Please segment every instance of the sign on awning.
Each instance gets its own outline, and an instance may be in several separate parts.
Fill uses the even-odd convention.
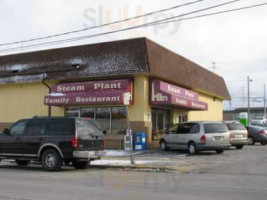
[[[124,101],[123,100],[123,93],[130,93],[132,97],[132,79],[121,79],[119,80],[93,81],[87,82],[70,83],[56,84],[52,87],[52,91],[50,94],[46,95],[44,101],[45,105],[59,106],[82,105],[108,105],[112,104],[117,105],[123,105]],[[134,102],[131,96],[130,104]]]
[[[155,79],[151,79],[150,84],[151,84],[150,95],[150,104],[155,105],[162,105],[175,106],[182,107],[194,110],[207,110],[208,108],[208,104],[199,100],[199,94],[193,91],[185,89],[169,83]]]

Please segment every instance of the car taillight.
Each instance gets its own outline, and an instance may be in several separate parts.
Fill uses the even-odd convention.
[[[261,130],[260,133],[262,135],[266,134],[265,130]]]
[[[201,142],[205,143],[206,141],[206,136],[204,135],[202,135],[200,139]]]
[[[72,139],[72,147],[77,148],[78,146],[78,139],[76,137]]]

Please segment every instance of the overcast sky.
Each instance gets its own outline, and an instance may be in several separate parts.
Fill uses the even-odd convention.
[[[248,105],[238,97],[247,96],[247,76],[254,80],[251,84],[251,97],[263,97],[263,84],[267,82],[267,6],[257,8],[214,16],[184,21],[158,26],[150,27],[83,40],[64,44],[44,46],[30,49],[22,48],[18,51],[9,52],[5,53],[1,52],[1,55],[35,50],[77,45],[145,36],[208,69],[212,66],[213,61],[216,67],[215,72],[224,78],[233,99],[232,104],[232,108]],[[170,0],[166,1],[144,0],[58,0],[0,0],[0,43],[17,41],[75,30],[106,23],[178,5],[184,3],[195,1],[196,0]],[[231,0],[205,0],[193,5],[183,7],[152,16],[103,28],[57,38],[40,41],[45,42],[60,39],[88,35],[125,28],[169,17],[176,16],[181,14],[229,1]],[[206,13],[224,10],[262,3],[267,3],[267,0],[240,0],[240,1],[229,5],[203,12]],[[32,44],[36,44],[38,42],[1,47],[0,49],[14,47],[21,47]],[[251,102],[255,106],[262,106],[263,103]],[[224,108],[229,109],[229,104],[227,101]]]

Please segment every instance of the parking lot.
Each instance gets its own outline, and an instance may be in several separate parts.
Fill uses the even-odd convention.
[[[239,150],[231,149],[219,155],[213,152],[204,152],[194,156],[185,156],[184,152],[174,151],[162,153],[158,151],[144,153],[135,156],[137,160],[151,157],[155,160],[157,159],[176,160],[182,163],[190,163],[183,166],[187,173],[138,172],[136,171],[127,171],[120,169],[107,169],[91,167],[86,170],[75,170],[71,167],[65,166],[61,172],[44,172],[40,164],[32,164],[27,167],[18,167],[14,163],[2,162],[0,166],[0,199],[12,199],[34,200],[57,199],[90,199],[93,195],[94,199],[146,199],[150,198],[159,199],[184,199],[197,200],[205,199],[210,200],[219,199],[252,200],[250,199],[265,200],[267,193],[266,185],[267,181],[267,146],[256,145],[254,146],[245,146],[243,150]]]

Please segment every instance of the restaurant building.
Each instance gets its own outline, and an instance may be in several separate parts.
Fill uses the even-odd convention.
[[[207,70],[202,67],[146,38],[132,39],[80,46],[9,55],[0,57],[0,130],[9,126],[14,122],[22,118],[30,118],[34,116],[64,116],[87,117],[96,119],[107,132],[106,136],[106,144],[107,148],[123,149],[126,126],[126,108],[123,103],[123,94],[128,92],[132,95],[129,107],[129,118],[132,131],[144,131],[147,136],[147,148],[157,147],[158,141],[164,130],[174,123],[196,120],[210,120],[215,121],[223,119],[223,100],[229,100],[230,96],[223,78]]]

